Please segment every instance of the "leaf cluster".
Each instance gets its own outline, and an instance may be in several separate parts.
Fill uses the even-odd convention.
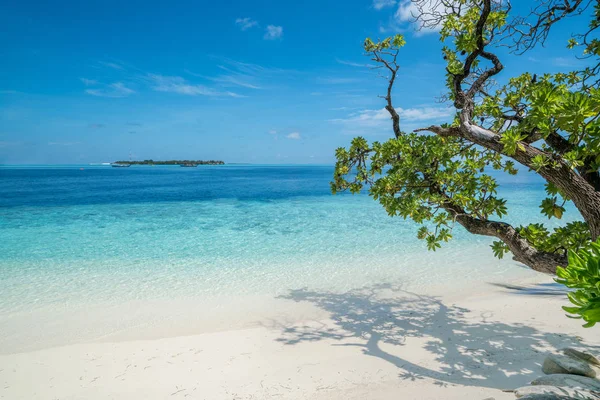
[[[557,282],[575,290],[568,293],[568,297],[573,306],[562,308],[568,313],[570,317],[583,319],[586,322],[583,327],[591,327],[600,321],[600,239],[594,243],[591,243],[587,249],[581,249],[578,251],[569,250],[568,258],[569,262],[566,268],[558,267],[556,283]]]
[[[409,218],[421,225],[417,237],[426,241],[429,249],[434,250],[452,237],[452,230],[457,213],[462,213],[482,219],[494,216],[501,217],[507,214],[506,200],[497,197],[497,181],[485,171],[487,166],[515,173],[514,164],[496,153],[480,149],[458,138],[405,133],[399,137],[382,143],[378,142],[369,143],[362,137],[355,138],[348,149],[337,148],[334,178],[331,184],[332,192],[347,191],[358,193],[367,187],[371,196],[381,203],[390,216],[399,216],[405,219]]]
[[[375,42],[369,38],[365,39],[365,41],[363,45],[364,49],[367,53],[379,52],[387,50],[391,50],[398,49],[404,46],[406,42],[402,34],[398,34],[386,38],[380,41]]]
[[[548,253],[553,253],[566,254],[568,249],[576,251],[589,245],[591,238],[588,224],[582,221],[575,221],[568,223],[564,226],[556,228],[551,232],[542,224],[538,223],[530,224],[526,226],[521,226],[516,228],[517,232],[538,250]],[[510,251],[507,245],[500,241],[495,241],[491,246],[495,256],[501,258]]]

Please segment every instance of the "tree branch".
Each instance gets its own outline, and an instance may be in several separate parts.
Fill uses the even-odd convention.
[[[583,160],[583,165],[577,168],[577,169],[580,174],[589,184],[593,186],[596,191],[600,192],[600,171],[594,170],[592,166],[595,160],[591,157],[588,157]],[[573,144],[556,132],[552,132],[545,138],[545,142],[559,154],[563,154],[575,149],[575,145]]]
[[[470,233],[479,235],[495,237],[499,239],[507,245],[512,253],[515,260],[529,266],[534,270],[545,273],[554,274],[557,266],[567,266],[567,258],[565,254],[550,253],[539,251],[529,244],[529,242],[519,234],[515,228],[508,223],[476,218],[468,214],[463,208],[456,204],[441,190],[434,185],[430,190],[443,197],[442,207],[453,216],[456,221]]]
[[[538,4],[527,17],[516,17],[511,23],[507,25],[508,37],[512,38],[512,45],[510,45],[514,52],[520,55],[533,48],[539,43],[544,45],[551,28],[554,24],[567,17],[582,14],[595,0],[538,0]],[[527,22],[533,16],[533,22]]]
[[[390,62],[383,58],[378,51],[373,52],[375,58],[372,60],[382,63],[390,72],[390,76],[387,90],[387,94],[384,98],[386,101],[386,110],[390,113],[393,124],[393,130],[396,138],[400,137],[401,133],[400,126],[400,117],[393,106],[392,99],[392,92],[399,67],[397,63],[398,49],[393,52],[387,54],[392,56],[392,61]]]
[[[533,157],[540,156],[553,158],[558,166],[549,166],[536,169],[537,173],[547,181],[553,184],[570,198],[581,213],[586,222],[588,222],[593,241],[600,236],[600,210],[594,204],[600,204],[600,193],[583,177],[575,172],[563,161],[525,142],[520,142],[520,148],[509,156],[524,166],[534,169]],[[429,131],[442,136],[458,136],[493,151],[504,154],[504,146],[500,141],[501,136],[491,131],[472,124],[466,117],[466,113],[462,112],[460,116],[461,127],[446,128],[435,126],[419,129],[415,131]]]

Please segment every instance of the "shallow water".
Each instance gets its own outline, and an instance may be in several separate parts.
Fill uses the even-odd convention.
[[[389,217],[381,207],[367,195],[331,195],[329,189],[332,166],[230,166],[166,167],[133,167],[125,169],[87,166],[51,167],[0,167],[0,317],[0,323],[28,314],[54,309],[67,313],[86,305],[181,299],[208,299],[226,296],[277,296],[295,288],[306,287],[340,291],[381,282],[400,282],[409,290],[424,291],[436,285],[456,290],[492,280],[497,276],[515,278],[532,276],[532,272],[511,261],[494,259],[489,246],[491,239],[469,235],[458,226],[454,233],[455,239],[436,252],[426,252],[425,243],[416,239],[416,226],[411,222]],[[544,196],[542,183],[524,175],[502,192],[509,199],[510,222],[544,221],[537,206]]]

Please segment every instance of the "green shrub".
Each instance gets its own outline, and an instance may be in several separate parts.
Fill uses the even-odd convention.
[[[591,327],[600,321],[600,239],[591,244],[589,248],[576,251],[569,250],[568,255],[568,266],[565,268],[558,267],[556,282],[557,282],[575,290],[567,294],[570,301],[575,306],[562,308],[567,312],[569,317],[583,319],[586,323],[583,327]]]

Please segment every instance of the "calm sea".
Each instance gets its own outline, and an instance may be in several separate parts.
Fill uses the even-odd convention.
[[[85,165],[57,167],[43,166],[0,167],[0,325],[9,325],[23,316],[53,308],[66,312],[90,304],[117,304],[129,301],[157,301],[176,298],[205,299],[215,296],[264,295],[274,297],[294,288],[307,287],[343,290],[383,282],[400,282],[412,291],[442,284],[453,290],[503,277],[530,276],[530,272],[509,259],[500,261],[494,258],[489,247],[492,239],[468,235],[459,226],[455,231],[455,239],[438,252],[427,252],[424,242],[416,240],[416,227],[412,222],[388,217],[382,207],[367,195],[330,195],[329,184],[333,168],[329,166],[201,166],[197,168],[163,167],[145,167],[115,168]],[[520,223],[533,220],[543,221],[538,208],[544,192],[541,184],[524,176],[502,191],[509,201],[510,221]]]

